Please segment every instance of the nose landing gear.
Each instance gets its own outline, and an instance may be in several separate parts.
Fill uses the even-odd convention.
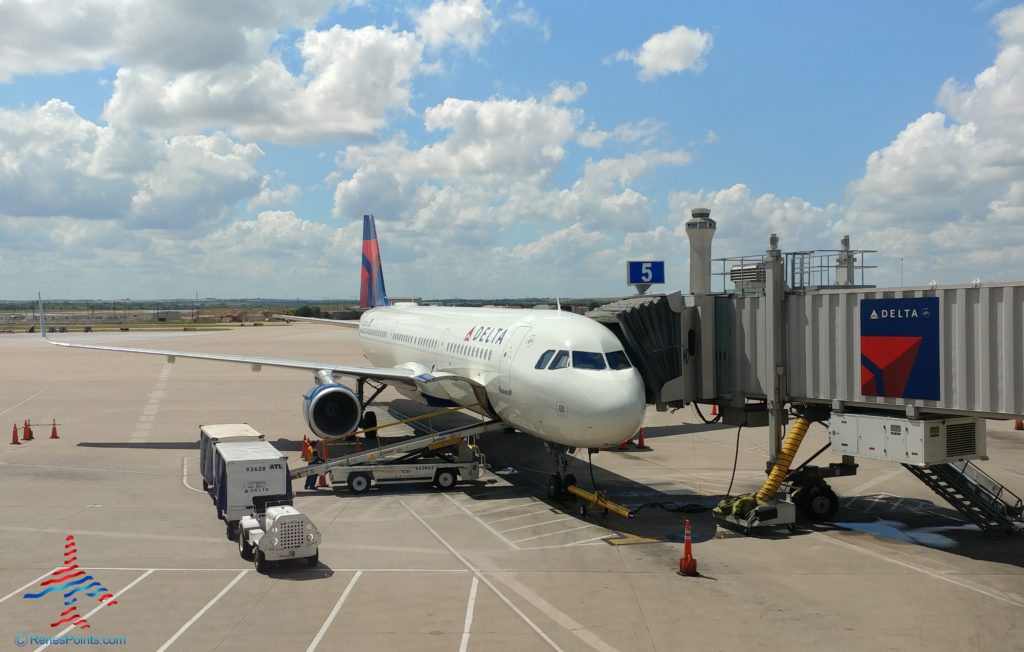
[[[548,483],[548,497],[553,500],[561,499],[567,495],[568,487],[576,484],[576,479],[574,475],[567,472],[569,460],[569,456],[575,452],[575,448],[571,448],[561,444],[545,443],[546,450],[555,458],[556,473],[550,476]]]

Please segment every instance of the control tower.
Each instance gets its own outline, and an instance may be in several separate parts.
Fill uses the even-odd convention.
[[[710,218],[710,208],[693,208],[691,212],[692,218],[686,222],[686,231],[690,245],[690,293],[694,295],[704,295],[710,293],[711,283],[711,245],[716,229],[716,222]]]

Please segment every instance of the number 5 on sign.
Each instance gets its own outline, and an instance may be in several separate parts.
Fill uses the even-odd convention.
[[[648,284],[662,284],[665,282],[664,277],[664,261],[627,261],[627,285]]]

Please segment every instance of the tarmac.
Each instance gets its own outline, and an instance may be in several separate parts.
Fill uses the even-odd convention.
[[[540,441],[520,433],[497,433],[480,438],[490,469],[480,480],[443,492],[426,484],[388,485],[356,498],[344,490],[305,491],[297,479],[295,506],[311,517],[323,534],[318,567],[284,566],[260,576],[228,539],[198,475],[198,426],[205,423],[248,422],[300,466],[301,395],[314,381],[302,372],[265,368],[255,374],[246,365],[66,349],[47,345],[37,334],[0,335],[0,550],[0,650],[60,648],[151,650],[658,650],[842,649],[847,650],[1024,650],[1024,547],[1019,536],[990,537],[965,521],[918,480],[896,464],[860,460],[859,475],[830,481],[843,501],[836,522],[743,535],[719,526],[706,510],[726,493],[737,460],[732,493],[757,490],[764,478],[768,439],[765,428],[744,428],[738,439],[734,427],[701,424],[690,409],[660,413],[649,407],[644,448],[594,454],[592,479],[618,501],[640,511],[630,520],[592,510],[581,520],[574,501],[549,502],[543,491],[553,466]],[[306,324],[207,332],[54,334],[67,341],[364,363],[354,331]],[[61,563],[68,534],[77,541],[78,564],[113,593],[118,604],[106,606],[84,594],[78,603],[91,628],[50,627],[65,608],[59,594],[26,599]],[[1024,435],[1009,422],[989,421],[988,456],[980,466],[1018,495],[1024,495]],[[678,576],[684,518],[692,520],[698,577]],[[377,401],[381,422],[418,409],[388,389]],[[824,427],[814,425],[797,461],[828,441]],[[12,446],[8,433],[30,418],[36,439]],[[571,468],[585,489],[593,486],[584,450]],[[49,437],[55,419],[59,439]]]

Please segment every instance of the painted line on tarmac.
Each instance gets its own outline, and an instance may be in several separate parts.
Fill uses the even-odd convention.
[[[111,601],[115,600],[130,590],[134,586],[154,572],[153,570],[149,570],[141,575],[122,589],[112,596]],[[101,609],[108,606],[107,603],[102,603],[82,617],[87,620]],[[50,639],[59,639],[75,628],[75,625],[72,624]],[[36,652],[40,652],[50,646],[49,642],[33,650]]]
[[[143,409],[130,438],[130,443],[143,443],[149,438],[162,399],[165,395],[166,382],[172,368],[172,363],[167,362],[163,366],[152,391],[148,394],[149,400],[147,404]]]
[[[307,648],[307,652],[313,652],[317,647],[351,592],[354,586],[362,575],[362,571],[357,571],[351,579],[331,611],[312,641]]]
[[[113,473],[119,473],[136,474],[156,476],[166,476],[175,474],[163,472],[152,472],[123,469],[100,468],[94,467],[78,467],[66,466],[44,465],[0,462],[0,465],[6,466],[47,469],[62,470],[90,471]]]
[[[464,512],[491,532],[510,547],[519,550],[518,546],[512,541],[505,537],[498,531],[485,521],[466,508],[446,493],[445,496],[447,498]],[[398,501],[407,509],[411,510],[405,503],[400,500]],[[418,514],[412,513],[418,520],[419,518]]]
[[[510,532],[537,527],[541,527],[547,525],[573,519],[576,518],[573,516],[566,516],[540,523],[530,524],[516,527],[500,531],[503,534]]]
[[[187,468],[187,460],[184,456],[182,459],[182,484],[187,488],[193,491],[200,493],[207,493],[206,491],[199,489],[193,487],[188,484],[187,477],[188,473]]]
[[[509,574],[502,574],[500,580],[525,599],[532,605],[581,640],[600,652],[618,652],[618,650],[601,639],[593,632],[567,614],[561,611]]]
[[[518,504],[504,507],[492,510],[486,510],[478,512],[470,512],[477,516],[484,516],[493,514],[509,510],[516,509],[524,508],[528,507],[533,506],[534,503],[528,503],[524,504]]]
[[[830,537],[822,533],[813,532],[812,535],[838,546],[847,548],[871,557],[904,567],[914,571],[961,587],[989,597],[1012,606],[1024,608],[1024,603],[1018,601],[996,593],[996,589],[988,590],[935,571],[899,560],[879,552],[872,550],[844,541]]]
[[[38,577],[21,587],[1,598],[0,599],[0,603],[2,603],[13,596],[30,587],[42,580],[53,572],[56,568],[49,571]]]
[[[544,507],[546,508],[536,511],[509,517],[505,517],[498,519],[490,521],[492,525],[497,523],[526,517],[544,513],[552,511],[550,507]]]
[[[473,576],[465,615],[464,626],[460,647],[460,652],[467,652],[474,613],[476,597],[478,588],[479,580],[476,576]]]
[[[561,534],[565,534],[574,531],[591,527],[596,527],[589,524],[575,527],[550,533],[539,535],[517,540],[517,543],[521,543],[537,539]]]
[[[252,571],[246,570],[241,570],[237,576],[206,604],[157,650],[157,652],[164,652],[208,610],[215,604],[248,573]]]
[[[132,567],[82,567],[83,570],[94,571],[149,571],[172,572],[176,571],[191,572],[237,572],[244,571],[249,572],[253,569],[227,568],[154,568]],[[334,572],[360,572],[369,573],[392,572],[427,573],[465,573],[470,572],[463,568],[453,569],[409,568],[333,568],[329,569]],[[323,573],[319,570],[293,569],[292,573]]]
[[[400,504],[449,551],[457,559],[478,578],[483,582],[532,629],[553,649],[559,652],[563,652],[561,648],[531,619],[494,585],[489,579],[482,575],[481,571],[464,557],[421,517],[407,505],[399,499]],[[571,633],[579,635],[576,630]]]
[[[0,412],[0,416],[4,415],[22,405],[26,403],[45,391],[47,389],[45,388],[40,390],[31,396],[12,406],[2,412]]]

